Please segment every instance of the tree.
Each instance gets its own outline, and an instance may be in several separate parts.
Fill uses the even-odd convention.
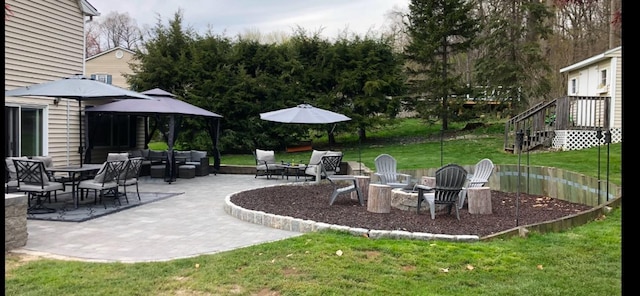
[[[102,47],[100,41],[100,35],[101,35],[100,31],[99,24],[93,22],[89,22],[85,28],[85,56],[88,57],[98,54],[102,52]]]
[[[136,49],[142,39],[142,31],[139,29],[135,20],[129,16],[128,12],[122,13],[114,12],[112,11],[106,15],[104,19],[100,23],[101,32],[104,37],[107,49],[118,47],[123,47],[132,50]]]
[[[366,128],[384,124],[386,119],[395,117],[400,110],[399,97],[405,93],[402,57],[393,51],[393,39],[382,37],[375,39],[368,37],[361,38],[356,36],[351,39],[340,39],[332,46],[332,57],[330,67],[331,76],[335,81],[335,86],[327,92],[325,104],[350,117],[352,125],[356,125],[360,141],[366,141]]]
[[[416,110],[425,120],[435,115],[441,119],[443,130],[447,130],[450,116],[457,107],[461,107],[463,99],[459,95],[466,93],[464,85],[461,81],[461,75],[452,73],[451,68],[452,59],[455,55],[463,53],[470,48],[478,30],[478,21],[473,18],[472,3],[464,0],[411,0],[406,26],[410,39],[409,43],[405,48],[405,55],[410,64],[408,65],[409,85],[412,93],[413,103],[417,106]]]
[[[495,0],[483,2],[479,10],[482,16],[483,30],[477,44],[480,56],[475,65],[475,84],[482,88],[486,96],[493,95],[492,100],[497,100],[506,106],[510,106],[510,114],[516,114],[529,106],[530,102],[540,101],[548,97],[550,91],[549,74],[550,67],[543,55],[545,45],[541,41],[547,38],[551,30],[547,24],[550,15],[544,4],[539,1],[527,0]]]

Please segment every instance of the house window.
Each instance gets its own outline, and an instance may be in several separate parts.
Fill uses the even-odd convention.
[[[91,145],[94,147],[122,147],[122,148],[135,146],[135,116],[112,114],[92,114],[89,115],[89,131]]]
[[[607,70],[605,69],[600,71],[600,87],[605,87],[607,84]]]
[[[44,108],[19,106],[5,106],[5,156],[34,156],[43,155],[44,149],[44,126],[45,122],[44,117]]]
[[[577,94],[577,80],[578,79],[574,78],[570,80],[570,94]]]
[[[91,77],[91,79],[95,80],[100,81],[107,84],[112,84],[112,75],[108,74],[92,74]]]

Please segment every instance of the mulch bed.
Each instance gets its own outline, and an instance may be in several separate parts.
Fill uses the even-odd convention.
[[[450,215],[445,211],[436,211],[436,217],[432,220],[428,209],[421,210],[419,214],[414,211],[405,211],[392,207],[391,212],[385,214],[368,212],[366,204],[362,206],[355,200],[351,200],[348,194],[340,194],[332,206],[328,204],[333,188],[330,184],[321,183],[308,185],[285,185],[262,188],[241,192],[231,197],[233,203],[243,208],[313,221],[368,229],[385,230],[400,230],[438,234],[485,236],[520,226],[548,221],[571,215],[590,209],[592,207],[543,196],[492,191],[492,214],[485,215],[469,214],[466,206],[459,210],[460,222],[456,218],[454,209]]]

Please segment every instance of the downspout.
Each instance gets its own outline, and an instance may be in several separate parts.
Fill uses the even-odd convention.
[[[89,16],[89,18],[85,20],[84,10],[82,9],[83,5],[82,0],[78,0],[78,5],[80,8],[83,16],[82,31],[83,36],[82,59],[82,76],[86,76],[86,24],[93,20],[93,16]],[[89,126],[88,128],[88,124],[85,129],[84,135],[80,134],[79,137],[79,141],[81,149],[85,149],[86,145],[88,145],[88,132]],[[79,102],[78,106],[79,110],[78,109],[79,118],[78,118],[80,126],[84,125],[83,124],[82,119],[82,104]],[[83,158],[86,150],[80,153],[80,165],[84,162]],[[67,125],[67,129],[69,132],[69,125]],[[69,146],[67,150],[70,151]],[[83,142],[83,136],[85,139]],[[82,147],[84,142],[84,147]]]

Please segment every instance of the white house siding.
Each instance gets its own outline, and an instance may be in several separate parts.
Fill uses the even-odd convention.
[[[621,55],[618,57],[614,58],[615,71],[611,71],[613,73],[615,72],[615,83],[612,83],[612,89],[609,90],[614,94],[613,99],[613,120],[612,127],[617,128],[622,128],[622,100],[623,96],[622,91],[622,59]]]
[[[112,85],[127,89],[131,89],[123,74],[132,74],[132,71],[129,67],[129,62],[131,62],[133,58],[133,52],[125,49],[115,48],[87,59],[85,67],[87,76],[94,74],[108,74],[112,75]],[[123,53],[121,58],[117,58],[116,54],[117,50]]]
[[[7,0],[6,4],[10,5],[12,13],[5,21],[5,90],[48,81],[83,73],[84,47],[84,17],[77,0]],[[80,160],[77,150],[79,145],[78,104],[75,100],[68,101],[63,99],[56,107],[52,98],[15,98],[7,97],[4,105],[27,105],[44,106],[45,124],[44,153],[53,157],[55,165],[78,164]]]

